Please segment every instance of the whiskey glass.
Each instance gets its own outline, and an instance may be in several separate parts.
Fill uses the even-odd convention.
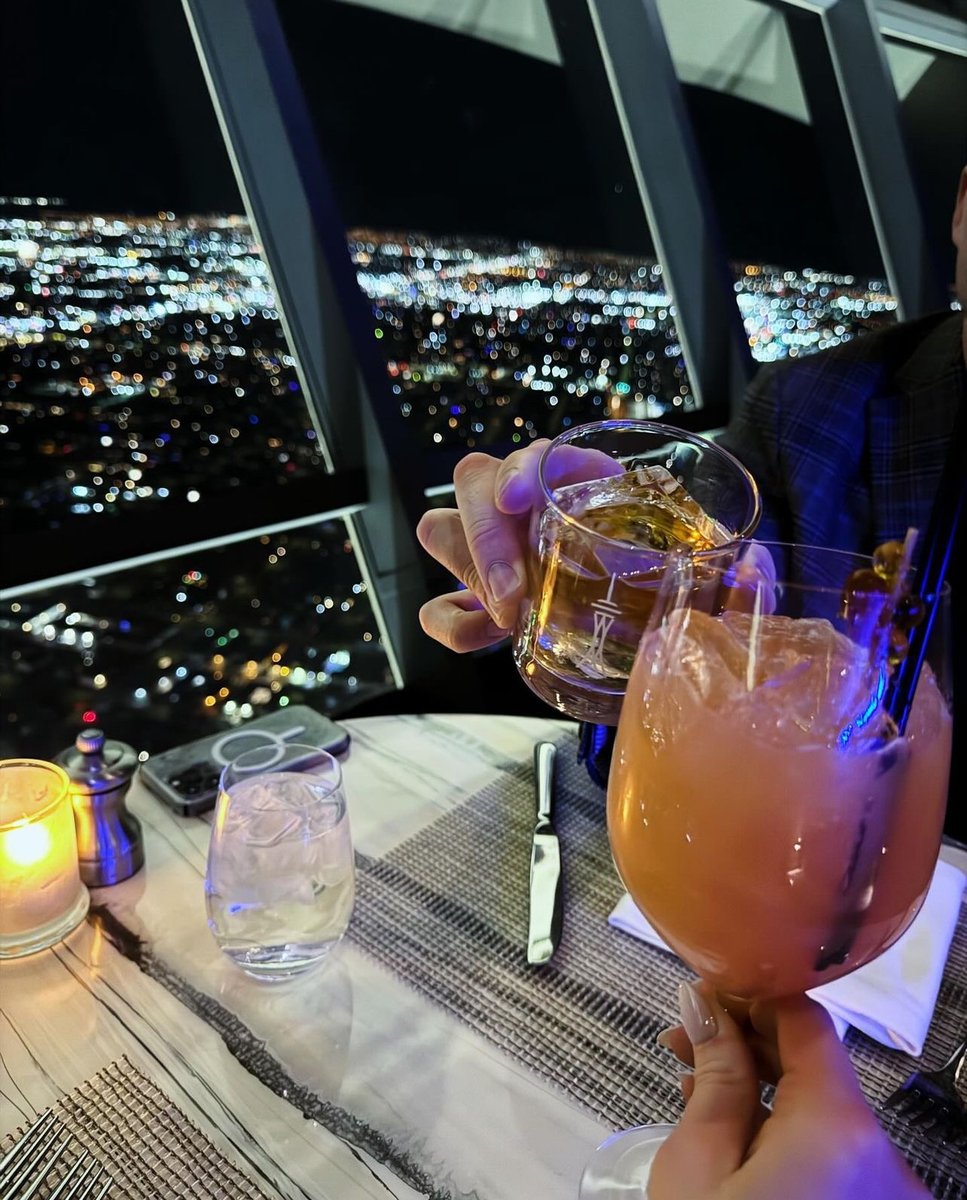
[[[653,422],[615,419],[574,427],[549,443],[537,468],[545,505],[532,513],[526,558],[528,587],[518,611],[513,637],[514,659],[522,678],[534,692],[553,707],[579,720],[616,725],[631,666],[670,552],[681,547],[710,562],[729,562],[737,540],[750,536],[760,517],[760,497],[753,477],[735,457],[705,437]]]

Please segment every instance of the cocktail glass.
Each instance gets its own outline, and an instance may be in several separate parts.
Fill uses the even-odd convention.
[[[514,658],[523,680],[546,702],[576,719],[616,725],[627,680],[670,550],[682,547],[710,561],[730,562],[736,540],[751,534],[760,516],[759,494],[752,476],[731,454],[701,436],[647,421],[615,420],[574,427],[551,442],[540,459],[539,476],[545,504],[532,515],[527,563],[528,589],[520,607],[513,636]]]
[[[677,555],[665,576],[651,627],[642,640],[625,696],[612,760],[608,794],[608,830],[616,867],[631,897],[672,949],[730,1004],[804,992],[854,970],[881,954],[908,928],[926,896],[938,854],[945,811],[952,735],[947,644],[943,635],[945,598],[902,737],[883,706],[910,630],[932,598],[916,596],[896,574],[897,548],[885,549],[873,560],[829,550],[755,543],[727,568]],[[611,1200],[636,1185],[641,1193],[659,1133],[647,1126],[611,1138],[590,1161],[580,1197]]]

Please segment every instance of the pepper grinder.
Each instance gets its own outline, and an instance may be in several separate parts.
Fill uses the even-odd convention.
[[[90,887],[109,886],[128,878],[140,869],[144,862],[143,834],[139,820],[125,808],[125,797],[138,764],[137,754],[132,747],[123,742],[106,739],[102,730],[88,729],[78,734],[73,747],[66,749],[56,759],[70,777],[70,792],[74,810],[81,881]]]

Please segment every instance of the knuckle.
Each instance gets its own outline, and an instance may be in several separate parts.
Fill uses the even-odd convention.
[[[737,1062],[730,1056],[706,1055],[696,1066],[695,1076],[696,1086],[701,1088],[706,1094],[723,1093],[735,1096],[744,1095],[744,1099],[751,1103],[758,1095],[758,1082],[748,1064]]]
[[[421,627],[426,634],[450,649],[455,649],[453,642],[452,617],[449,618],[442,606],[439,597],[425,603],[419,611],[419,619]]]
[[[486,593],[483,587],[483,582],[479,570],[471,559],[463,568],[460,574],[461,580],[481,603],[486,603]]]
[[[742,1078],[742,1072],[738,1070],[733,1062],[719,1056],[711,1057],[706,1055],[701,1062],[697,1063],[696,1072],[703,1083],[710,1083],[716,1085],[730,1085]]]
[[[493,460],[490,456],[480,452],[471,452],[459,460],[455,466],[453,475],[455,484],[459,486],[465,484],[467,480],[488,467]]]
[[[423,548],[429,552],[436,531],[439,526],[440,520],[439,510],[431,510],[424,513],[417,524],[415,532],[418,540]]]
[[[491,509],[483,510],[470,510],[460,515],[469,545],[474,546],[480,546],[486,543],[499,531],[499,517],[495,510]]]
[[[424,632],[431,636],[435,636],[435,623],[433,619],[433,609],[434,601],[428,601],[421,606],[418,615],[419,622],[421,627]]]
[[[518,450],[512,452],[504,461],[508,468],[517,472],[537,472],[537,463],[546,447],[549,443],[549,439],[543,438],[537,440]]]

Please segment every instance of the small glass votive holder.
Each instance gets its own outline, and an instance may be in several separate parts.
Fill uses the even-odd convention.
[[[48,947],[62,939],[82,921],[88,911],[90,896],[80,879],[74,818],[67,774],[55,764],[31,759],[0,760],[0,959],[23,956]]]

